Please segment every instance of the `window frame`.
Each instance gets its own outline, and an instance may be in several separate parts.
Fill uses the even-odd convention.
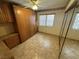
[[[72,27],[74,30],[79,30],[79,27],[78,29],[74,27],[75,25],[76,18],[78,13],[79,15],[79,13],[78,11],[75,15],[74,21]]]
[[[54,19],[52,19],[53,21],[52,26],[48,26],[47,23],[48,18],[47,16],[46,24],[47,27],[53,27],[54,26],[55,16],[54,14],[50,14],[54,16]],[[50,15],[46,15],[48,16]]]
[[[40,18],[41,14],[39,17],[39,26],[46,26],[46,22],[45,20],[45,25],[40,25]],[[46,18],[47,18],[47,17],[46,16]]]
[[[46,14],[39,14],[39,21],[40,19],[40,15],[46,15],[46,17],[45,26],[49,27],[53,27],[54,25],[55,18],[56,14],[54,13],[50,13]],[[47,26],[47,15],[54,15],[53,25],[51,26]],[[39,23],[39,22],[38,21],[38,23]],[[39,25],[40,27],[40,24]]]

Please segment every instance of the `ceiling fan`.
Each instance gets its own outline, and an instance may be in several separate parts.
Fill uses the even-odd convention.
[[[42,4],[40,3],[44,1],[34,0],[28,0],[30,1],[27,0],[25,6],[32,8],[34,10],[38,10],[39,7],[44,7],[44,5],[40,5]]]
[[[39,6],[38,5],[39,0],[31,0],[31,1],[33,5],[32,9],[35,10],[37,10]]]

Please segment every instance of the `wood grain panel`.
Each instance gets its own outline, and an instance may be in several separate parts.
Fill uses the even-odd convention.
[[[14,22],[13,21],[12,16],[9,3],[7,3],[3,2],[5,3],[0,3],[0,23]]]
[[[18,34],[16,34],[7,38],[6,37],[4,41],[6,44],[10,49],[14,47],[20,43],[19,40]]]
[[[29,14],[28,10],[25,9],[21,7],[15,6],[14,5],[15,16],[16,14],[16,19],[19,31],[19,32],[21,39],[22,42],[26,40],[26,39],[30,37],[30,33],[29,22]],[[27,11],[27,12],[26,13],[26,11]]]
[[[31,10],[30,11],[31,15],[30,16],[30,23],[31,35],[34,35],[37,31],[37,25],[36,16],[36,12],[35,12]]]
[[[29,9],[24,8],[20,6],[15,6],[14,4],[13,8],[14,6],[15,17],[16,15],[16,20],[18,27],[19,33],[21,38],[21,42],[23,42],[33,35],[35,32],[35,24],[36,26],[35,22],[36,24],[35,20],[35,16],[34,11],[33,11]]]
[[[35,32],[35,27],[36,23],[35,20],[35,16],[34,12],[30,11],[31,12],[30,19],[30,26],[31,34],[32,36]]]

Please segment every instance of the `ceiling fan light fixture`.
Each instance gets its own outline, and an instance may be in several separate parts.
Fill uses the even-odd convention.
[[[32,9],[35,10],[39,9],[38,8],[38,6],[37,5],[33,5]]]
[[[38,2],[38,0],[30,0],[35,3],[36,2]]]

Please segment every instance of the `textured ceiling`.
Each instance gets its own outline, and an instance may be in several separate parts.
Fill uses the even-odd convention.
[[[59,8],[64,7],[68,4],[69,0],[39,0],[39,1],[38,5],[39,3],[39,9],[38,10],[51,9],[55,8]],[[27,7],[33,8],[31,7],[33,6],[32,3],[29,1],[31,0],[10,0],[10,1],[18,3]]]

